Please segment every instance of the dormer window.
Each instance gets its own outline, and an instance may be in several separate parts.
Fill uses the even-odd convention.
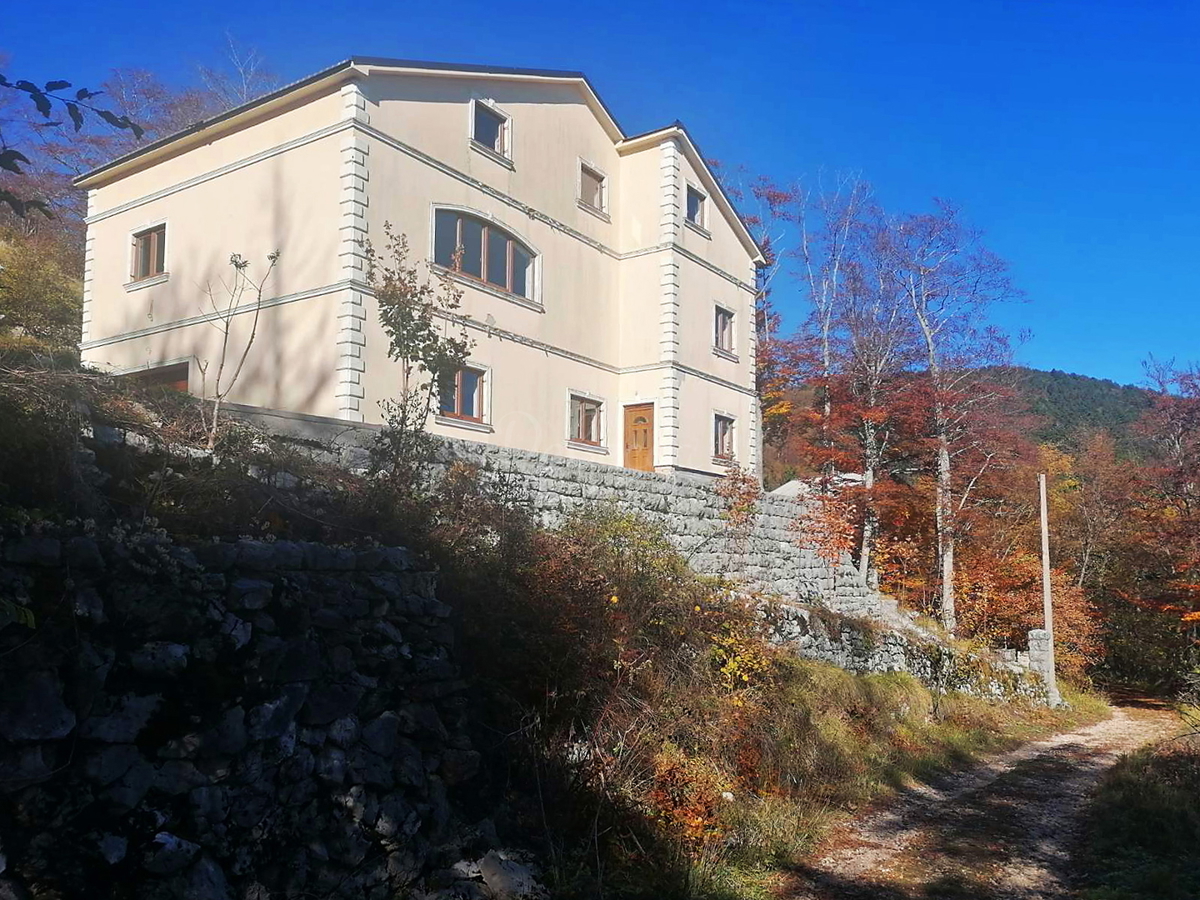
[[[508,117],[482,101],[476,100],[473,102],[472,139],[476,145],[506,159],[510,159],[510,122]]]

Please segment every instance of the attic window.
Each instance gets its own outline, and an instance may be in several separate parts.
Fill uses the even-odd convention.
[[[481,101],[475,100],[474,105],[472,140],[483,148],[505,158],[509,158],[509,118]]]
[[[580,164],[580,202],[592,210],[598,212],[606,212],[606,181],[605,176],[585,163]]]
[[[689,185],[686,194],[686,209],[685,213],[687,222],[702,228],[706,228],[706,212],[707,198],[701,191]]]

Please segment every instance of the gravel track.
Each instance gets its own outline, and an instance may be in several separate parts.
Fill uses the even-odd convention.
[[[1028,744],[928,786],[910,788],[889,804],[837,828],[810,863],[798,867],[785,896],[792,900],[916,900],[930,898],[985,900],[1060,900],[1071,896],[1071,849],[1079,835],[1081,813],[1098,779],[1121,755],[1178,731],[1178,720],[1166,709],[1130,705],[1116,708],[1109,720]]]

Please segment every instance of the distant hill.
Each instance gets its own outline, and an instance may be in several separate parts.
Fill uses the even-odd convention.
[[[1153,402],[1153,394],[1146,389],[1082,375],[1072,374],[1057,370],[1045,371],[1018,367],[1018,385],[1030,408],[1044,423],[1032,435],[1041,442],[1070,445],[1074,434],[1081,429],[1107,429],[1112,433],[1118,444],[1125,452],[1136,452],[1136,439],[1132,427]]]

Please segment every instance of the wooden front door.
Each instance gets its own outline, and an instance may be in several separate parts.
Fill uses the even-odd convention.
[[[654,470],[654,404],[641,404],[624,407],[624,467],[650,472]]]

